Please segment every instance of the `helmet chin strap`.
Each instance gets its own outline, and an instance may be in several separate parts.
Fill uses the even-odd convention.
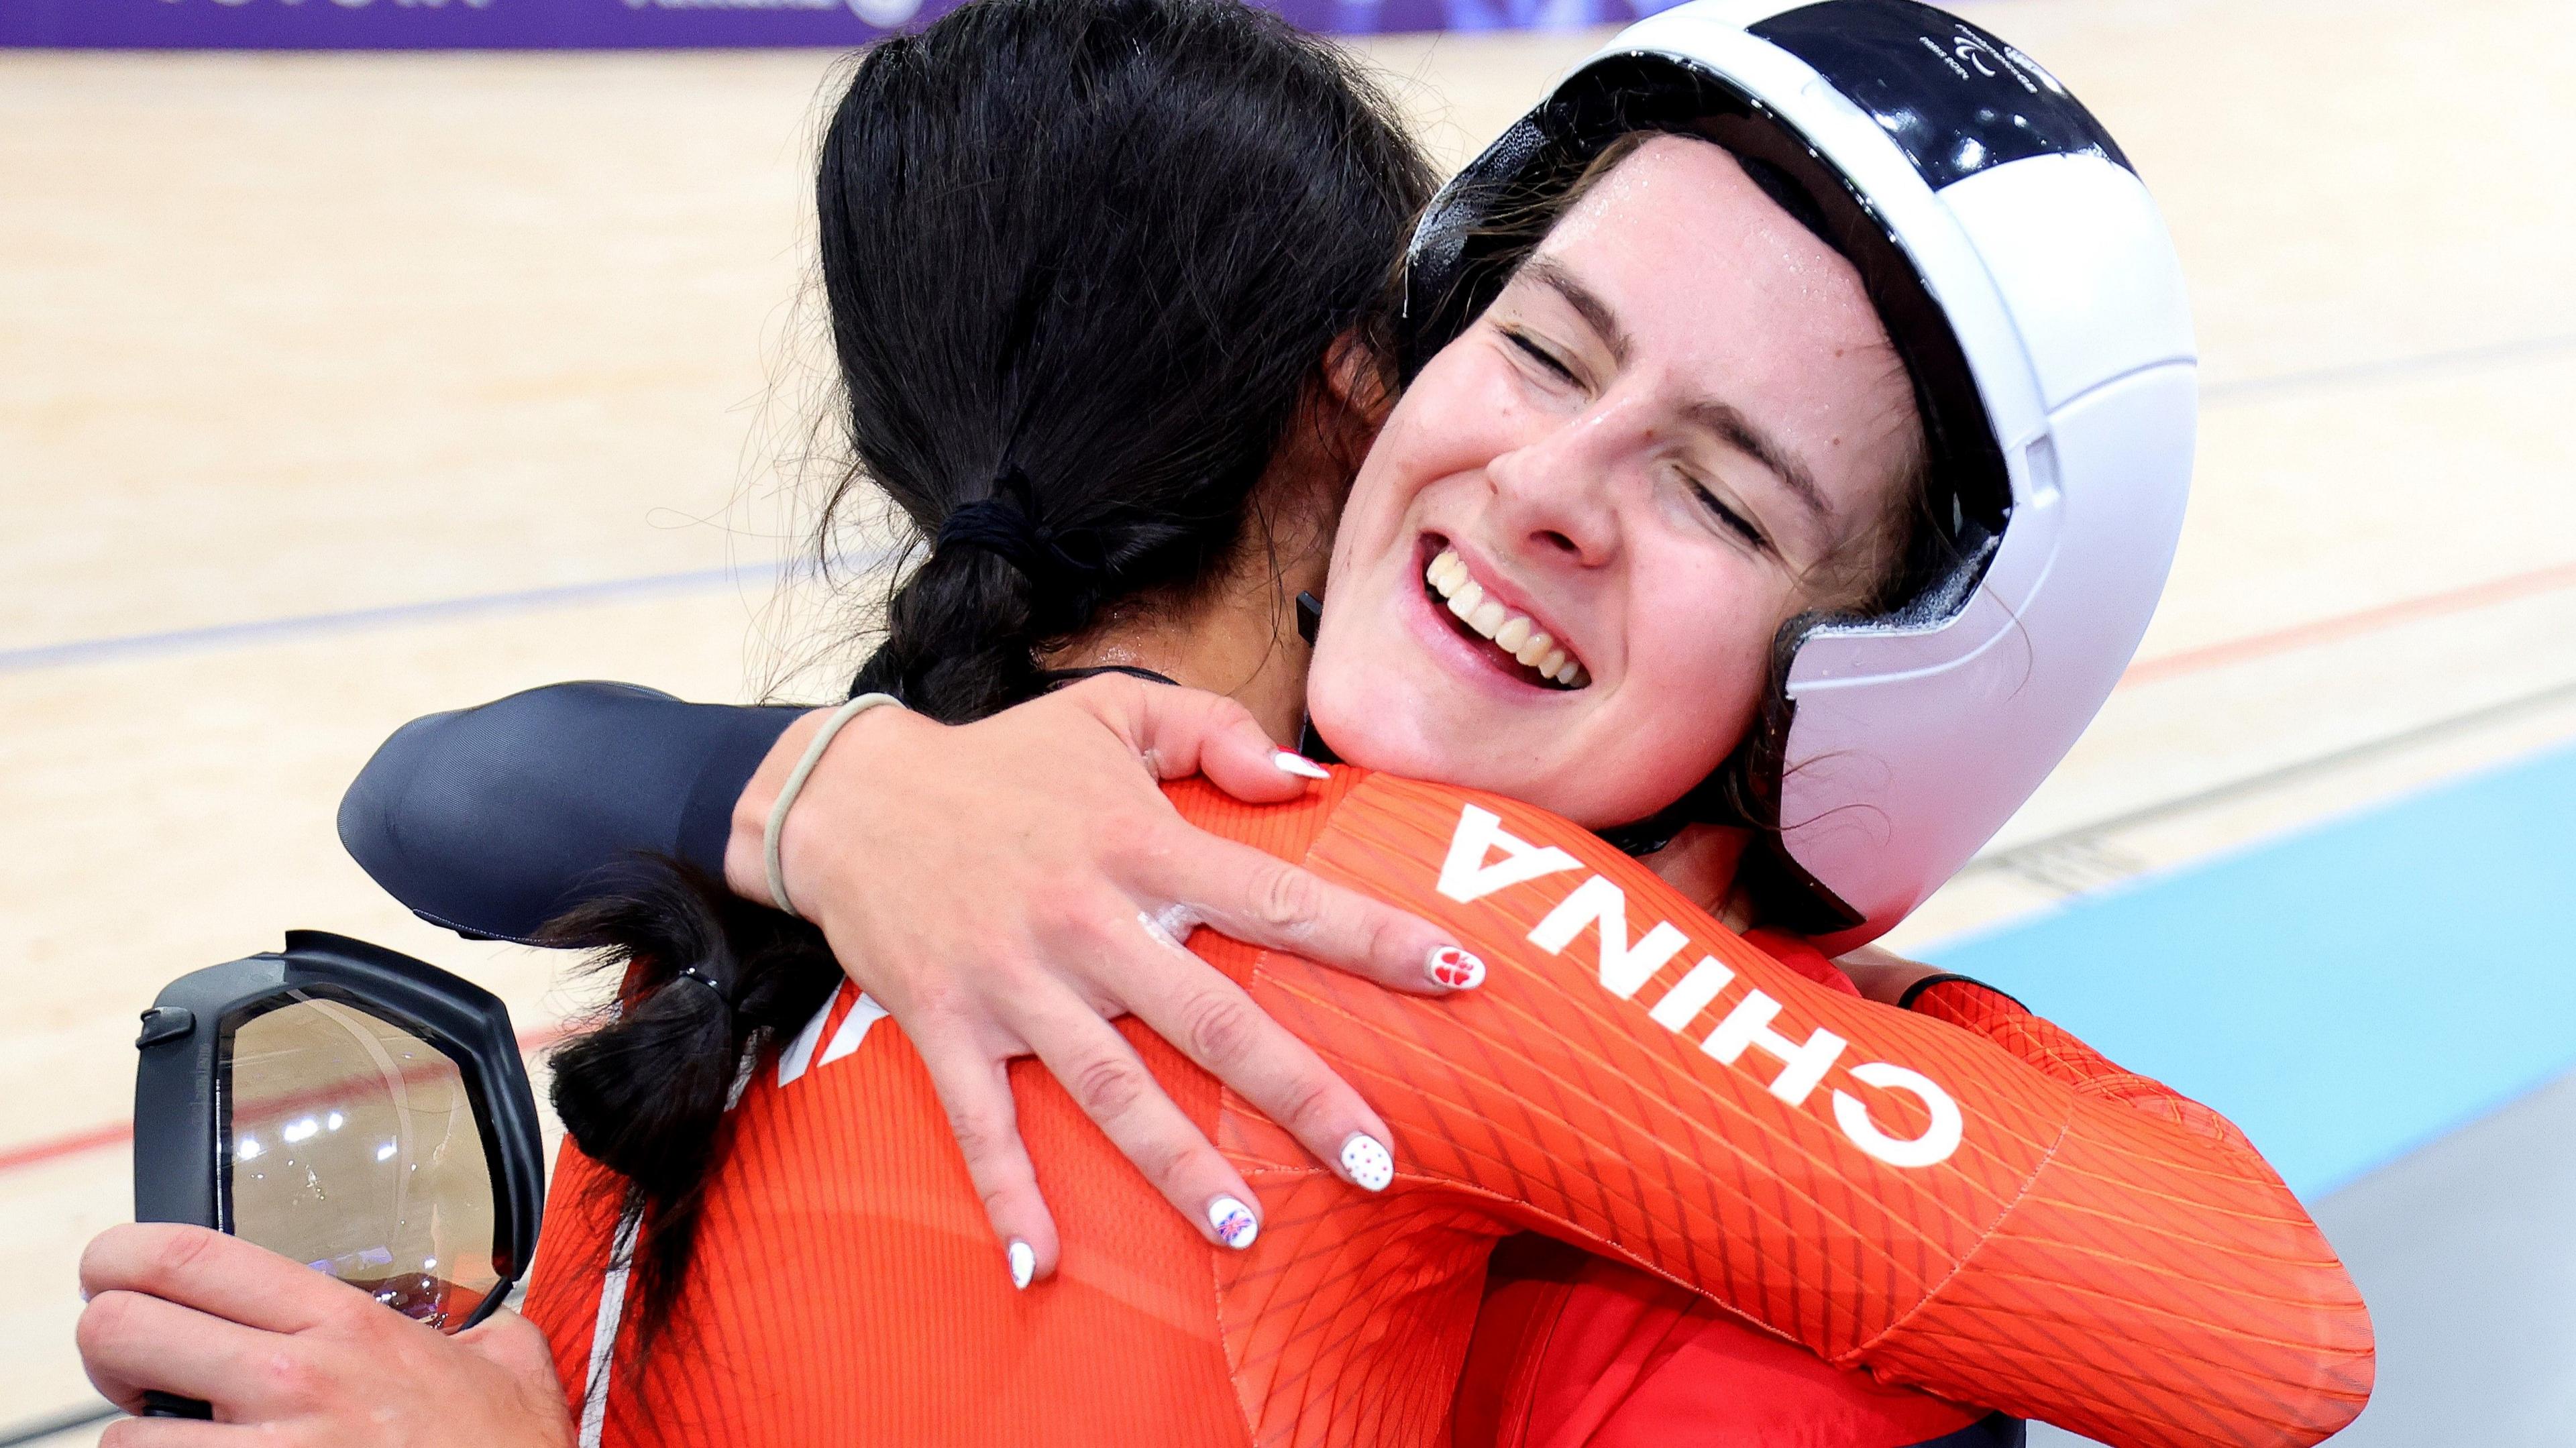
[[[1665,848],[1681,830],[1697,820],[1690,806],[1697,789],[1664,809],[1640,821],[1595,831],[1596,835],[1631,856],[1646,856]],[[1317,594],[1307,590],[1296,597],[1299,633],[1312,648],[1318,635],[1322,606]],[[1339,757],[1317,732],[1310,714],[1303,722],[1298,752],[1318,762],[1341,762]]]

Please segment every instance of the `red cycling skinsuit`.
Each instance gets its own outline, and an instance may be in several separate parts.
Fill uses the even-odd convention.
[[[1453,1407],[1452,1448],[1776,1448],[2001,1448],[2023,1442],[2019,1423],[1909,1388],[1880,1384],[1862,1366],[1841,1367],[1743,1322],[1701,1297],[1630,1267],[1531,1234],[1505,1240],[1495,1254]],[[1787,967],[1828,988],[1858,994],[1834,963],[1801,939],[1757,930],[1744,938]],[[1938,1016],[1961,998],[1990,1000],[2011,1016],[2034,1020],[2011,998],[1952,976],[1913,991],[1914,1005]]]
[[[2019,1441],[2007,1425],[1978,1421],[1978,1412],[1914,1390],[1881,1386],[1861,1367],[1840,1367],[1748,1326],[1705,1299],[1629,1267],[1525,1236],[1507,1242],[1495,1259],[1456,1400],[1452,1448],[1662,1448],[1684,1441],[1696,1448],[1946,1448]],[[1998,992],[1969,981],[1946,977],[1916,992],[1909,1008],[1977,1032],[2079,1091],[2161,1113],[2232,1139],[2225,1121],[2148,1078],[2124,1071],[2071,1035]],[[1809,979],[1848,990],[1848,981],[1819,951],[1793,938],[1757,930],[1746,938]]]
[[[1489,963],[1480,991],[1428,1002],[1202,932],[1191,943],[1369,1097],[1394,1130],[1397,1182],[1375,1196],[1349,1186],[1149,1032],[1121,1023],[1150,1069],[1260,1194],[1265,1225],[1250,1252],[1215,1249],[1167,1208],[1041,1069],[1013,1068],[1023,1128],[1066,1243],[1057,1278],[1015,1293],[917,1055],[849,991],[757,1073],[736,1112],[674,1326],[648,1357],[621,1316],[615,1183],[566,1146],[530,1293],[591,1442],[1442,1445],[1494,1242],[1533,1230],[1705,1298],[1702,1321],[1766,1349],[1780,1342],[1869,1379],[2058,1423],[2117,1445],[2314,1443],[2349,1420],[2368,1395],[2372,1345],[2365,1311],[2331,1250],[2258,1154],[2212,1113],[2111,1068],[1990,993],[1958,986],[1954,1022],[1867,1002],[1818,984],[1716,925],[1642,867],[1573,825],[1508,800],[1343,770],[1300,803],[1255,809],[1188,782],[1171,791],[1189,819],[1424,914]]]

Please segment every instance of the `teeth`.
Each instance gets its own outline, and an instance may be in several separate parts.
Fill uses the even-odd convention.
[[[1444,550],[1425,568],[1425,581],[1445,602],[1447,609],[1467,626],[1543,678],[1570,688],[1580,688],[1589,682],[1589,676],[1549,634],[1537,628],[1533,621],[1488,598],[1481,584],[1475,581],[1463,560],[1452,550]]]

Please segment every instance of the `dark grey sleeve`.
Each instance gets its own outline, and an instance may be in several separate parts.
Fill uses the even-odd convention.
[[[382,744],[343,798],[337,822],[343,845],[377,882],[424,919],[472,937],[526,940],[546,921],[614,879],[618,866],[641,853],[670,854],[720,876],[733,805],[765,755],[802,709],[693,704],[632,685],[590,682],[544,686],[473,708],[414,719]]]

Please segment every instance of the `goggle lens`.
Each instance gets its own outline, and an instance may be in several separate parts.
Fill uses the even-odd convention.
[[[441,1329],[464,1324],[503,1278],[494,1261],[497,1236],[491,1167],[464,1074],[442,1050],[406,1029],[339,1000],[303,996],[242,1021],[232,1034],[219,1156],[224,1222],[231,1232],[361,1288],[396,1310]]]

